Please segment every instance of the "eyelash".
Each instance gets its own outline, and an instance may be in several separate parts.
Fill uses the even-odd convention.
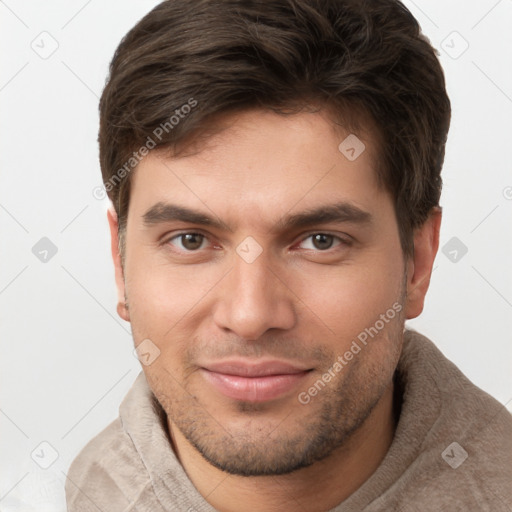
[[[340,246],[349,247],[352,245],[353,241],[348,236],[344,237],[327,232],[319,231],[309,233],[297,243],[301,244],[316,235],[323,235],[335,238],[334,239],[334,245],[325,250],[315,249],[306,249],[304,250],[320,253],[328,253]],[[171,237],[164,240],[162,244],[167,246],[172,245],[172,241],[180,238],[186,235],[195,235],[203,237],[203,242],[209,240],[209,237],[205,234],[198,231],[186,231],[174,235]],[[201,248],[194,250],[180,249],[176,249],[178,252],[192,254],[200,252]]]

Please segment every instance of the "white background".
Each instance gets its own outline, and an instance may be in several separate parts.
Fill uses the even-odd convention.
[[[139,362],[134,358],[129,327],[115,313],[116,298],[106,219],[107,202],[95,199],[91,191],[101,183],[96,141],[98,125],[97,107],[110,59],[120,39],[135,22],[158,2],[147,0],[102,1],[98,0],[8,0],[0,2],[0,96],[2,119],[0,130],[0,225],[2,234],[0,276],[0,320],[2,351],[0,362],[0,511],[65,511],[63,488],[67,468],[82,446],[117,416],[117,408],[139,371]],[[439,252],[425,311],[411,326],[428,335],[476,384],[507,405],[512,399],[512,47],[512,0],[410,0],[405,2],[419,21],[434,46],[439,48],[454,110],[444,171],[442,247],[455,236],[469,249],[455,264],[443,252]],[[44,264],[31,251],[42,237],[48,237],[59,251]],[[31,456],[41,464],[52,462],[52,448],[40,442],[50,443],[59,458],[47,469],[41,469]],[[45,60],[34,51],[47,52],[58,44],[56,51]]]

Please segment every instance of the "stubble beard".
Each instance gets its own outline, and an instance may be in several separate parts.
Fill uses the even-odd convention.
[[[400,314],[380,334],[369,342],[340,373],[306,405],[301,405],[295,396],[291,398],[290,411],[284,418],[278,412],[269,415],[273,405],[247,402],[237,402],[230,414],[237,413],[237,421],[231,424],[220,415],[214,404],[202,404],[196,397],[193,389],[186,392],[179,386],[168,392],[169,379],[151,379],[150,386],[167,414],[171,436],[174,429],[178,429],[190,444],[213,466],[227,473],[242,476],[264,476],[288,474],[311,465],[328,457],[338,450],[343,450],[355,432],[361,428],[381,399],[392,380],[402,346],[404,322]],[[381,351],[377,357],[371,357],[372,344],[379,344]],[[325,372],[334,361],[332,354],[324,355],[326,363]]]

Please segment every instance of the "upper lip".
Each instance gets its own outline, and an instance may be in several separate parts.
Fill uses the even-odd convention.
[[[202,365],[202,368],[212,372],[228,375],[247,377],[261,377],[275,375],[284,375],[302,373],[309,370],[311,368],[305,368],[286,362],[274,360],[258,362],[251,361],[232,360]]]

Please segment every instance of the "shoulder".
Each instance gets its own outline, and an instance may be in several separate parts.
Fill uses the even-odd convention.
[[[86,445],[74,460],[68,470],[66,482],[66,498],[69,512],[81,512],[103,510],[124,510],[139,497],[150,483],[150,479],[145,467],[136,450],[131,439],[124,429],[120,417],[109,425]]]
[[[413,407],[428,407],[429,401],[438,400],[435,420],[420,445],[418,456],[405,475],[413,503],[450,505],[452,510],[472,510],[478,505],[479,510],[506,511],[512,509],[512,415],[502,404],[474,384],[428,339],[416,332],[410,332],[404,358],[421,365],[432,386],[425,382],[424,393],[420,391],[414,396],[417,402]],[[432,396],[435,389],[436,398]]]

